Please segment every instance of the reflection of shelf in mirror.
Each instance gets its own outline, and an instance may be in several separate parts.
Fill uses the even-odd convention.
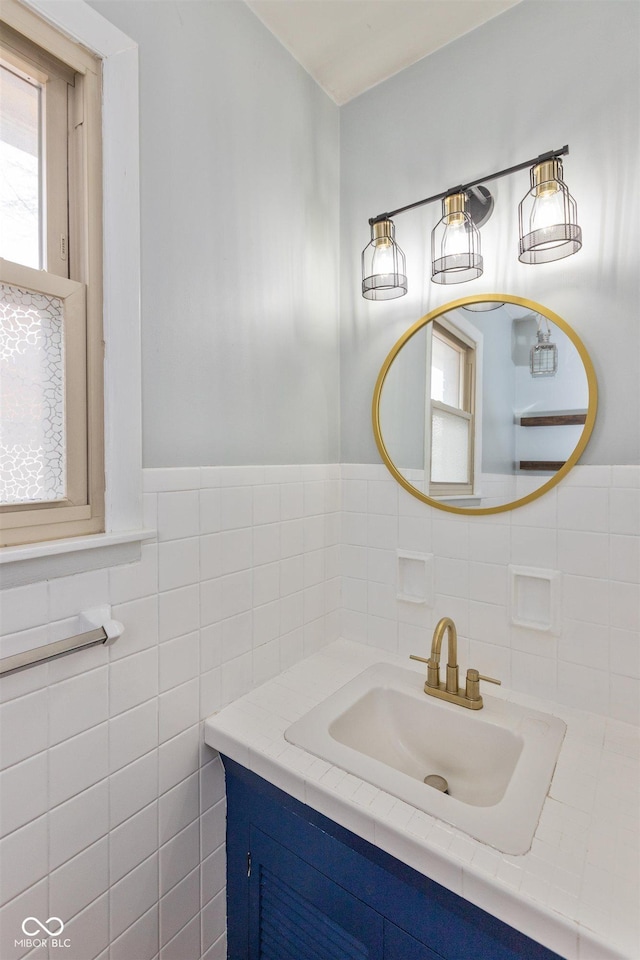
[[[567,425],[584,425],[586,422],[586,413],[573,413],[571,414],[545,414],[533,416],[521,417],[519,422],[522,427],[537,427]]]
[[[523,471],[542,471],[555,472],[559,470],[564,466],[566,461],[520,461],[519,465],[519,469]]]

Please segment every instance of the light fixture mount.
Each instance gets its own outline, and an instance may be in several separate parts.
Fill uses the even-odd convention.
[[[468,189],[467,194],[467,210],[469,215],[475,226],[479,228],[485,224],[490,218],[493,212],[495,204],[494,197],[485,185],[475,185]]]

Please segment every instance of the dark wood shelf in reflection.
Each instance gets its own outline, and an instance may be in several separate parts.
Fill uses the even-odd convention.
[[[555,472],[562,468],[565,464],[565,461],[520,461],[519,465],[519,469],[523,471],[548,471]]]
[[[545,415],[526,417],[521,417],[520,422],[521,426],[528,427],[536,427],[566,425],[584,425],[586,422],[586,414],[561,414],[557,415]]]

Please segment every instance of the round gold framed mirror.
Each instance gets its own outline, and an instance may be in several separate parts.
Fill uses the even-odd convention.
[[[487,294],[454,300],[427,314],[410,327],[391,349],[378,375],[373,398],[373,429],[377,447],[389,471],[408,492],[434,507],[454,513],[483,515],[515,509],[541,496],[568,474],[586,447],[594,425],[597,407],[597,386],[594,368],[584,344],[569,324],[552,311],[535,301],[503,294]]]

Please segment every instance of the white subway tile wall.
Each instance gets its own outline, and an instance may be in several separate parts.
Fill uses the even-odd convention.
[[[399,487],[382,466],[358,464],[166,469],[144,470],[145,525],[158,530],[158,540],[143,544],[141,562],[1,592],[2,656],[74,632],[73,618],[85,607],[107,602],[127,631],[113,646],[94,648],[0,679],[1,898],[0,941],[7,960],[28,955],[28,946],[13,946],[26,916],[61,916],[71,943],[66,960],[222,960],[225,956],[225,800],[223,771],[218,757],[201,742],[202,719],[340,636],[396,653],[425,655],[438,617],[453,616],[459,631],[459,661],[501,679],[506,686],[636,724],[640,699],[640,467],[577,467],[560,487],[516,512],[468,519],[430,509]],[[562,606],[559,636],[510,623],[508,565],[560,570]],[[433,605],[397,600],[397,549],[434,555]],[[283,690],[292,701],[300,691]]]
[[[157,540],[143,544],[140,562],[1,592],[1,656],[74,633],[77,613],[88,607],[110,602],[113,617],[123,622],[126,632],[113,646],[94,648],[0,679],[0,904],[1,960],[41,955],[24,944],[23,919],[61,917],[71,944],[64,952],[68,960],[221,960],[226,957],[224,774],[218,756],[201,742],[202,719],[338,636],[340,619],[340,473],[338,465],[277,467],[154,469],[144,471],[145,524],[158,530]]]
[[[435,623],[443,615],[454,617],[458,630],[460,663],[501,679],[505,686],[636,724],[640,721],[640,476],[639,466],[601,467],[577,466],[566,480],[543,497],[515,511],[473,518],[432,510],[398,486],[380,465],[342,464],[342,637],[400,653],[426,655]],[[561,611],[559,636],[510,623],[508,576],[510,564],[560,572]],[[434,605],[408,603],[388,594],[386,585],[396,588],[391,576],[396,550],[434,554]]]

